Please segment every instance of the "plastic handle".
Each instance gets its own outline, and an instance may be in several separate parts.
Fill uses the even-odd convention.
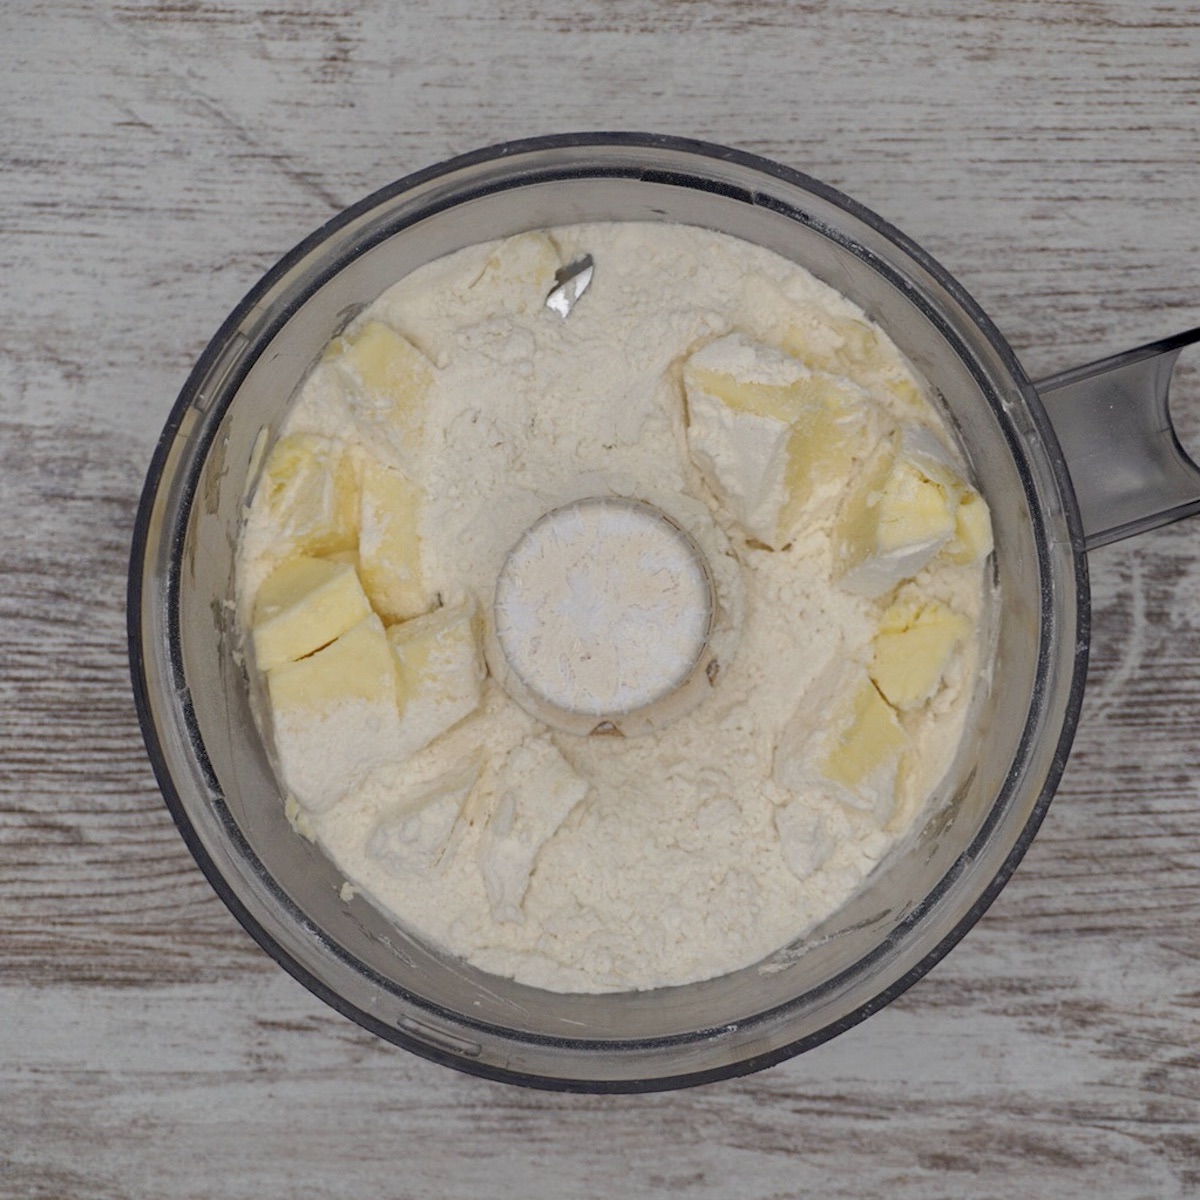
[[[1034,384],[1043,401],[1065,457],[1079,503],[1087,550],[1200,512],[1200,468],[1181,447],[1169,413],[1168,392],[1174,366],[1180,350],[1200,340],[1200,327],[1042,380]]]

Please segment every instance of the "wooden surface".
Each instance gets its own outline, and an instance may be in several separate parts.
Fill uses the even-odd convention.
[[[41,4],[7,2],[0,10],[0,762],[0,1197],[609,1197],[613,1195],[1168,1198],[1200,1195],[1200,522],[1180,525],[1095,553],[1093,664],[1082,726],[1064,785],[1026,861],[989,914],[940,967],[893,1006],[822,1049],[755,1077],[672,1094],[596,1099],[525,1091],[460,1076],[381,1043],[330,1011],[265,958],[210,892],[166,814],[145,758],[127,683],[123,607],[127,546],[140,483],[159,430],[191,364],[227,312],[277,256],[340,208],[401,174],[481,144],[570,128],[642,128],[707,138],[763,153],[839,186],[901,226],[952,270],[994,318],[1035,377],[1200,323],[1200,13],[1190,0],[791,3],[666,0],[456,2],[179,0]],[[1200,445],[1200,375],[1194,355],[1178,376],[1179,422]]]

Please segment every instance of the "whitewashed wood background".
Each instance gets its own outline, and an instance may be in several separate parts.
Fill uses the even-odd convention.
[[[1095,553],[1093,665],[1082,727],[1065,783],[1027,860],[991,911],[948,960],[893,1006],[824,1048],[756,1077],[672,1094],[594,1099],[526,1091],[460,1076],[379,1042],[331,1012],[265,958],[211,893],[168,819],[145,759],[127,683],[122,599],[135,499],[159,429],[190,365],[228,310],[281,253],[346,204],[408,171],[504,138],[571,129],[647,129],[712,139],[760,152],[839,186],[904,228],[946,264],[994,317],[1035,377],[1200,323],[1200,10],[1191,0],[856,0],[846,3],[710,0],[413,0],[168,0],[109,3],[6,1],[0,9],[0,1111],[0,1197],[332,1197],[1005,1197],[1170,1198],[1200,1195],[1200,520]],[[1185,361],[1177,381],[1180,426],[1200,443],[1200,364]]]

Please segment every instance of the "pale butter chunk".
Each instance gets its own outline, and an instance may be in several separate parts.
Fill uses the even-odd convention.
[[[299,661],[284,663],[266,673],[275,749],[283,782],[301,806],[316,814],[328,810],[377,766],[397,757],[396,747],[399,731],[394,657],[379,617],[372,613],[320,650]]]
[[[806,879],[821,867],[836,849],[836,842],[830,831],[825,816],[804,799],[795,798],[774,810],[773,820],[780,842],[780,851],[788,868],[798,879]]]
[[[751,538],[777,550],[789,542],[806,507],[814,500],[840,490],[857,462],[868,454],[888,424],[883,411],[864,390],[844,378],[812,371],[797,359],[734,333],[706,345],[686,361],[683,372],[688,421],[687,438],[690,455],[717,498]]]
[[[916,415],[927,409],[929,402],[916,379],[902,362],[897,350],[880,330],[863,320],[830,314],[818,305],[806,310],[802,318],[785,322],[779,341],[782,348],[814,370],[822,370],[860,380],[871,390],[882,389],[888,394],[891,411],[908,415]]]
[[[967,618],[940,601],[905,598],[894,602],[884,613],[873,641],[873,655],[869,672],[883,697],[897,710],[906,711],[918,708],[931,698],[941,681],[958,648],[971,632],[972,624]]]
[[[336,366],[350,386],[349,406],[352,416],[368,444],[379,450],[381,444],[389,446],[406,462],[415,461],[423,428],[427,398],[435,377],[434,364],[409,340],[385,323],[370,320],[356,331],[334,339],[324,359]]]
[[[805,314],[806,320],[787,322],[780,341],[787,352],[813,369],[844,373],[878,363],[885,356],[879,344],[877,330],[867,322],[846,316],[836,316],[815,304]]]
[[[963,479],[936,435],[922,426],[907,425],[877,447],[843,501],[835,523],[834,540],[835,575],[843,588],[866,597],[880,597],[924,568],[944,547],[955,554],[955,561],[973,561],[991,550],[990,525],[985,504]]]
[[[358,550],[358,567],[361,581],[372,606],[386,622],[403,621],[426,612],[434,600],[422,576],[421,547],[418,525],[421,496],[419,488],[398,468],[367,457],[361,468],[360,527]]]
[[[879,822],[886,822],[894,809],[902,760],[910,747],[910,739],[896,713],[862,667],[833,668],[822,682],[806,694],[785,728],[776,749],[773,776],[779,785],[800,795],[815,789],[854,809],[870,812]]]
[[[478,707],[485,671],[481,650],[477,615],[473,601],[440,609],[388,628],[387,637],[397,666],[396,692],[400,721],[397,750],[404,757],[423,748]]]
[[[557,281],[557,273],[563,265],[560,253],[549,236],[540,230],[519,234],[501,241],[489,256],[483,270],[470,286],[469,291],[483,297],[501,311],[532,313],[541,309]]]
[[[870,678],[862,678],[832,713],[832,731],[820,759],[821,770],[827,778],[860,795],[881,790],[894,795],[896,776],[901,756],[909,746],[909,740],[893,709],[884,698]]]
[[[989,507],[983,498],[971,488],[966,488],[961,495],[956,513],[955,533],[942,552],[947,560],[956,564],[970,564],[986,558],[993,550],[993,537]]]
[[[264,508],[274,536],[273,551],[317,555],[353,550],[358,536],[358,483],[354,460],[341,442],[317,434],[299,433],[282,436],[270,450],[257,486],[256,498]]]
[[[479,763],[473,763],[455,769],[417,787],[409,793],[394,797],[388,809],[379,819],[366,844],[367,854],[397,874],[407,875],[436,867],[447,849],[456,824],[467,800],[479,777]]]
[[[303,658],[331,642],[371,613],[371,608],[352,563],[298,555],[285,561],[263,582],[256,596],[252,619],[252,638],[256,664],[260,670],[268,671],[284,663]]]
[[[579,777],[547,736],[531,736],[510,750],[498,773],[496,801],[483,836],[480,866],[492,913],[498,921],[519,921],[523,919],[521,908],[540,852],[587,793],[590,785]]]

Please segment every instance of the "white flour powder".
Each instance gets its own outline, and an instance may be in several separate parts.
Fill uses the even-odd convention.
[[[378,415],[364,412],[333,363],[317,365],[290,411],[284,432],[317,434],[401,465],[419,487],[422,568],[429,591],[447,604],[473,599],[487,628],[491,671],[476,710],[413,756],[376,767],[329,810],[299,817],[355,887],[409,928],[486,970],[556,990],[601,991],[688,983],[757,962],[838,909],[910,826],[956,751],[976,669],[975,634],[960,644],[928,704],[900,716],[913,751],[895,788],[852,798],[803,759],[780,761],[828,721],[827,701],[864,674],[885,600],[851,594],[833,583],[832,501],[819,503],[787,546],[773,551],[751,537],[725,512],[689,456],[680,367],[687,354],[735,331],[856,382],[895,421],[916,419],[937,429],[940,421],[903,358],[854,306],[790,262],[737,240],[696,228],[655,224],[571,226],[463,251],[420,270],[391,288],[355,324],[377,319],[405,336],[435,364],[420,438],[381,435]],[[492,598],[508,554],[546,513],[591,497],[629,497],[658,508],[699,546],[725,627],[702,702],[654,734],[625,737],[579,736],[549,727],[516,704],[496,680]],[[639,649],[635,632],[592,648],[614,662],[568,665],[562,646],[540,647],[563,666],[551,700],[560,704],[586,693],[589,713],[646,700],[647,678],[613,663],[629,654],[636,667],[661,650],[660,672],[686,672],[708,617],[706,576],[661,544],[642,547],[671,561],[677,584],[644,601],[677,642]],[[901,588],[919,599],[936,598],[979,625],[983,574],[977,563],[932,565]],[[261,504],[253,503],[244,533],[238,586],[242,620],[248,625],[255,591],[284,552]],[[554,269],[587,255],[596,263],[591,283],[566,318],[544,305]],[[501,608],[528,660],[510,664],[529,677],[552,678],[514,584]],[[612,596],[603,591],[556,598],[575,626],[621,624]]]

